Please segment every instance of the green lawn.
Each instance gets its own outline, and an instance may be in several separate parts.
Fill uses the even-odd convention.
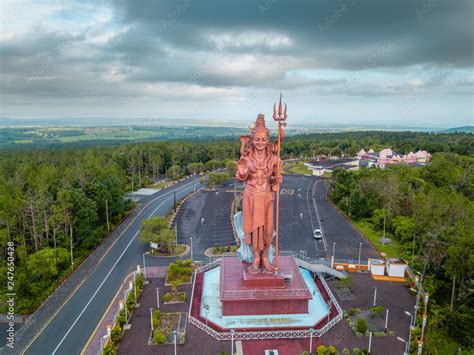
[[[291,164],[287,164],[286,166],[288,169],[291,165],[291,169],[290,171],[295,174],[299,174],[312,175],[312,171],[305,166],[304,163],[305,162],[297,161],[299,162],[294,162]]]
[[[384,234],[382,232],[374,229],[372,224],[363,218],[362,220],[353,220],[353,223],[361,230],[363,234],[375,244],[379,251],[386,253],[388,257],[400,257],[401,253],[400,248],[396,240],[395,240],[389,235],[385,236],[392,239],[392,243],[390,244],[381,244],[380,240]]]

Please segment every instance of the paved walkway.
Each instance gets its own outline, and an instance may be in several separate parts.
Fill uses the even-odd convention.
[[[186,292],[186,302],[181,304],[171,304],[167,305],[163,304],[162,296],[167,292],[171,292],[171,286],[164,286],[164,277],[150,278],[150,284],[145,285],[142,294],[139,299],[140,306],[133,312],[131,320],[131,330],[126,330],[118,348],[118,355],[141,354],[157,354],[170,355],[174,354],[174,349],[173,345],[148,345],[148,341],[150,334],[150,307],[156,308],[156,287],[159,287],[160,293],[160,307],[163,312],[188,312],[192,286],[191,284],[182,285],[178,286],[178,291],[182,292]],[[190,324],[186,324],[186,337],[185,344],[177,346],[177,354],[204,355],[219,354],[223,351],[230,353],[231,345],[228,341],[218,341],[203,332]]]

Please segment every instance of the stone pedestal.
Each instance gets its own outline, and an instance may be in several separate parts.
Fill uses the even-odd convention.
[[[241,315],[287,314],[308,314],[308,301],[313,297],[302,277],[294,259],[290,256],[279,256],[279,274],[275,275],[261,271],[255,275],[247,270],[249,264],[241,261],[236,257],[224,257],[221,262],[220,279],[220,300],[222,304],[222,316]]]

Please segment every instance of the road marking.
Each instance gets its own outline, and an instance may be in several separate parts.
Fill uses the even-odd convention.
[[[76,293],[85,281],[88,280],[91,274],[84,278],[71,294],[65,301],[48,320],[38,332],[21,352],[21,354],[25,354],[25,353],[34,342],[42,333],[45,329],[57,315]],[[141,212],[139,212],[123,231],[111,245],[104,254],[101,258],[96,266],[100,264],[105,257],[113,247],[122,237],[125,233],[136,220],[145,210],[150,205],[154,202],[163,197],[173,192],[172,190],[155,198],[147,203]],[[193,182],[190,182],[181,186],[184,187],[189,185]],[[166,202],[170,197],[165,200]]]
[[[316,217],[318,221],[318,224],[321,230],[323,244],[324,246],[324,251],[327,252],[327,246],[325,238],[325,233],[322,224],[321,224],[318,210],[317,205],[315,201],[315,192],[314,193],[316,185],[323,180],[317,180],[313,186],[312,193],[312,198],[314,206],[316,213]]]
[[[138,230],[134,235],[112,267],[109,271],[88,302],[73,323],[54,350],[52,354],[54,355],[58,349],[62,344],[82,315],[88,307],[97,294],[112,272],[125,253],[133,242],[140,231]],[[166,202],[172,198],[172,195],[163,201],[150,215],[150,217]]]

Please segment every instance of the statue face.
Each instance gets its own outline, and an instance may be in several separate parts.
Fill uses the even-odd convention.
[[[252,142],[255,149],[259,151],[265,150],[268,144],[268,138],[266,133],[264,132],[258,132],[254,134]]]

